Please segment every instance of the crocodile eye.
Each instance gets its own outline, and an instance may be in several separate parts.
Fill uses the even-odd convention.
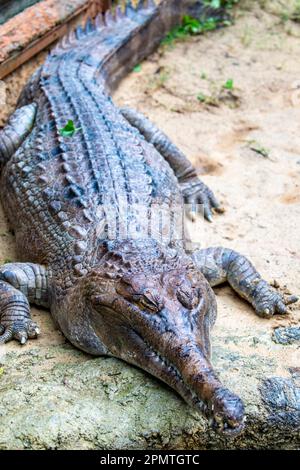
[[[159,292],[148,290],[150,289],[145,289],[142,294],[138,296],[137,303],[139,303],[142,307],[146,308],[146,309],[156,313],[162,310],[163,306],[163,301],[158,293]]]
[[[162,310],[164,304],[160,294],[154,287],[150,287],[145,285],[146,281],[145,277],[140,278],[136,277],[134,279],[130,278],[123,278],[122,280],[116,288],[117,293],[122,295],[126,299],[137,304],[141,308],[156,313]]]
[[[194,309],[198,304],[199,302],[199,298],[198,294],[197,289],[192,288],[192,286],[186,282],[183,282],[178,288],[177,293],[177,297],[181,304],[186,308],[190,310]]]

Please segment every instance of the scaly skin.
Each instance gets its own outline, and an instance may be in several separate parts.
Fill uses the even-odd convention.
[[[115,87],[123,75],[153,50],[170,27],[179,22],[181,14],[196,4],[186,0],[164,0],[158,8],[151,2],[139,6],[138,12],[128,5],[125,15],[118,9],[116,21],[108,12],[104,26],[101,17],[64,39],[30,80],[20,97],[18,109],[0,135],[1,196],[4,208],[15,234],[20,262],[0,266],[0,343],[15,339],[23,343],[39,334],[38,327],[30,319],[29,302],[48,307],[65,336],[76,346],[90,354],[115,356],[144,369],[173,387],[184,399],[212,419],[214,427],[221,432],[235,435],[243,430],[244,408],[241,400],[220,382],[210,362],[210,330],[216,318],[216,301],[210,286],[228,280],[233,288],[253,305],[258,314],[268,316],[286,311],[285,304],[296,299],[285,300],[263,281],[252,265],[240,254],[221,248],[196,251],[192,256],[185,251],[185,240],[175,222],[158,216],[182,211],[184,199],[193,206],[202,202],[206,218],[211,220],[213,209],[221,210],[215,196],[197,177],[195,170],[180,151],[144,117],[130,110],[118,110],[106,92]],[[73,120],[78,132],[72,137],[63,137],[59,132],[69,119]]]

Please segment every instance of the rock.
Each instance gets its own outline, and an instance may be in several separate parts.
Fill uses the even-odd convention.
[[[190,449],[299,448],[300,443],[299,426],[300,401],[299,370],[295,367],[286,371],[292,378],[279,377],[276,360],[267,356],[266,351],[271,348],[282,348],[271,341],[271,328],[267,333],[256,330],[253,335],[231,334],[225,322],[220,322],[213,337],[213,362],[224,383],[241,396],[246,406],[247,422],[244,434],[232,440],[216,435],[209,427],[206,419],[188,406],[169,388],[145,373],[116,359],[108,358],[93,358],[72,347],[54,327],[51,318],[45,312],[34,311],[35,320],[42,322],[43,335],[40,339],[22,347],[12,343],[0,347],[0,365],[2,372],[0,376],[0,449]],[[219,295],[219,299],[224,300],[224,295]]]
[[[296,343],[300,344],[300,327],[280,327],[275,329],[272,337],[274,342],[285,345]]]
[[[276,433],[276,438],[277,442],[281,439],[279,431],[288,433],[293,441],[298,442],[300,435],[300,369],[295,370],[291,369],[291,379],[279,377],[274,377],[264,380],[260,387],[262,398],[269,411],[269,415],[267,419],[268,426],[272,426],[273,431],[271,432]]]

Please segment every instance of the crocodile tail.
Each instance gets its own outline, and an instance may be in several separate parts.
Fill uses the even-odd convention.
[[[110,92],[116,87],[123,76],[142,60],[154,51],[168,31],[174,26],[179,23],[184,12],[199,10],[204,2],[188,0],[162,0],[157,4],[152,0],[139,0],[136,6],[129,0],[123,6],[119,6],[109,10],[104,14],[99,14],[94,21],[88,20],[84,28],[79,27],[64,37],[52,51],[49,60],[64,57],[66,61],[68,55],[74,61],[82,62],[82,67],[86,67],[86,78],[102,81]]]

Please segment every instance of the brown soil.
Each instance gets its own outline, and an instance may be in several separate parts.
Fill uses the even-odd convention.
[[[189,227],[196,242],[201,240],[203,246],[220,245],[231,247],[249,256],[267,280],[276,279],[284,292],[300,293],[300,128],[300,61],[300,26],[289,21],[284,23],[277,16],[260,8],[257,2],[252,2],[251,11],[240,9],[234,26],[175,44],[172,48],[161,50],[143,63],[141,71],[132,73],[121,85],[115,96],[116,103],[139,109],[155,122],[184,151],[197,167],[202,178],[214,191],[226,208],[225,214],[216,216],[212,224],[199,220]],[[238,298],[228,287],[217,289],[219,313],[215,334],[226,339],[230,334],[240,337],[271,335],[273,327],[297,323],[299,319],[299,308],[295,305],[287,318],[277,317],[269,321],[257,318],[249,306]],[[45,57],[41,54],[35,59],[4,80],[7,93],[7,104],[1,111],[0,119],[2,124],[15,105],[17,97],[26,79]],[[265,356],[269,356],[277,361],[279,373],[286,374],[286,367],[299,366],[299,349],[279,347],[272,348],[268,342],[259,346]],[[1,210],[0,215],[0,263],[15,259],[14,239],[9,232]],[[34,316],[43,326],[40,344],[63,341],[45,312],[34,309]],[[221,87],[229,78],[234,80],[233,90],[226,90]],[[18,344],[11,343],[0,349],[7,351],[20,348]]]

